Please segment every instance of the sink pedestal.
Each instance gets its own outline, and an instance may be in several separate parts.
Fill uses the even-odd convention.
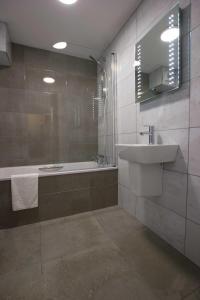
[[[129,174],[131,191],[136,195],[139,196],[147,197],[156,196],[160,196],[162,193],[162,177],[163,169],[161,164],[147,164],[129,163]]]

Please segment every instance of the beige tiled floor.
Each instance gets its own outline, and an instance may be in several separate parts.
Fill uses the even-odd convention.
[[[116,207],[98,211],[31,225],[0,231],[0,300],[83,300],[87,299],[98,300],[195,300],[200,300],[200,270],[189,261],[124,211]]]

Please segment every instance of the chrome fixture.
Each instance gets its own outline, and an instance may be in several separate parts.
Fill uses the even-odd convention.
[[[60,170],[63,169],[64,166],[62,165],[47,165],[49,166],[44,166],[39,168],[40,171],[49,172],[55,172]]]
[[[95,155],[97,156],[93,157],[93,159],[97,164],[100,168],[101,167],[107,165],[108,163],[107,157],[103,155]]]
[[[101,65],[100,61],[95,59],[91,54],[89,57],[92,61],[98,65]]]
[[[154,126],[148,125],[143,126],[148,128],[148,131],[146,131],[140,132],[140,135],[148,135],[149,137],[149,144],[154,144]]]

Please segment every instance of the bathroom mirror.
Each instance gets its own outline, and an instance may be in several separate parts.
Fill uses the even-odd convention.
[[[179,88],[180,84],[180,39],[181,35],[180,20],[180,10],[178,4],[166,15],[136,44],[135,55],[135,60],[134,64],[135,68],[135,84],[136,88],[135,90],[136,102],[141,102],[155,98],[162,94]]]

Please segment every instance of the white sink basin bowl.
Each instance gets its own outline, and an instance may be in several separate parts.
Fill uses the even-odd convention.
[[[119,152],[119,157],[130,162],[132,162],[144,164],[150,164],[168,162],[172,162],[175,160],[178,148],[178,145],[166,145],[156,144],[152,145],[144,144],[116,144],[117,148]]]
[[[138,196],[146,197],[159,196],[162,194],[162,180],[163,168],[162,163],[171,162],[175,161],[178,148],[178,145],[163,145],[157,144],[153,145],[143,144],[117,144],[116,146],[118,150],[119,156],[120,158],[129,161],[129,169],[130,187],[132,192]]]

